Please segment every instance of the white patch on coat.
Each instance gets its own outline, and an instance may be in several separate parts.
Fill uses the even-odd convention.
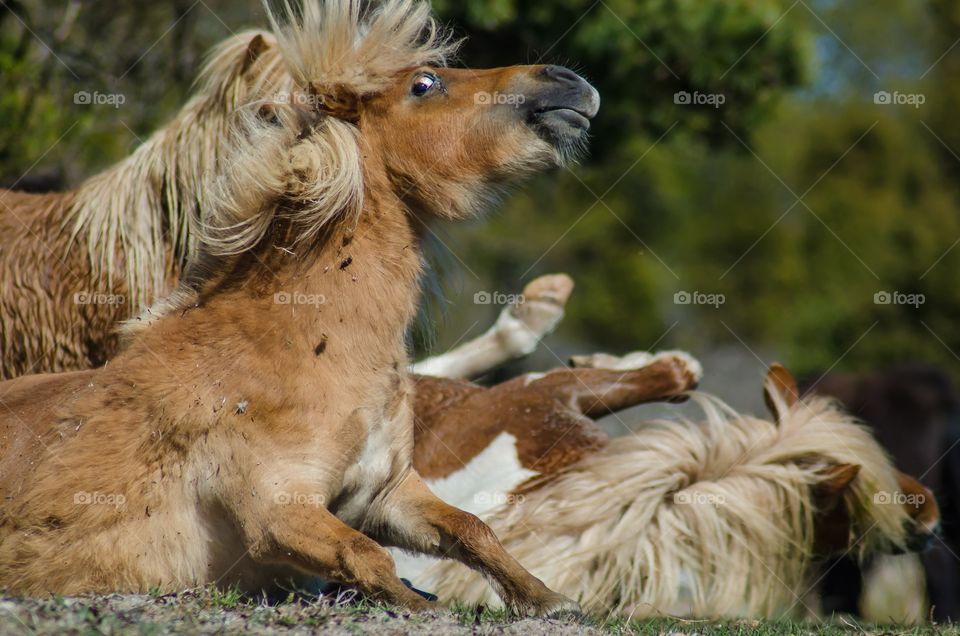
[[[494,326],[498,339],[502,342],[505,351],[513,357],[527,356],[535,351],[541,339],[555,327],[563,313],[561,309],[555,321],[548,322],[543,329],[535,329],[516,316],[509,309],[503,310]]]
[[[432,492],[449,504],[478,516],[483,519],[494,510],[512,500],[512,494],[522,483],[540,474],[522,467],[517,449],[517,438],[507,432],[501,432],[490,445],[473,458],[461,469],[443,478],[431,480],[425,480]],[[416,582],[421,573],[437,560],[430,556],[415,555],[391,548],[399,576]]]
[[[537,381],[541,379],[547,375],[547,373],[529,373],[524,376],[524,386],[528,386],[532,383]]]
[[[613,370],[632,370],[642,368],[654,362],[655,356],[648,352],[638,351],[629,353],[613,362],[609,366],[605,363],[602,368],[609,368]]]
[[[404,430],[403,420],[409,417],[408,410],[401,408],[392,417],[386,413],[373,420],[367,419],[368,432],[363,448],[356,460],[343,474],[341,491],[351,493],[348,499],[341,502],[336,514],[339,519],[352,527],[358,527],[369,513],[369,508],[377,496],[381,494],[394,475],[397,455],[403,447],[399,432]]]
[[[703,368],[699,361],[691,355],[683,351],[676,350],[672,351],[665,351],[654,354],[647,352],[640,351],[629,353],[622,357],[618,358],[612,356],[604,357],[598,368],[606,368],[625,371],[643,368],[664,359],[678,359],[682,361],[690,373],[699,381],[703,375]]]

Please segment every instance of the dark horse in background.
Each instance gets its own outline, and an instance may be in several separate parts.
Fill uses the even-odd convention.
[[[960,395],[946,370],[929,365],[909,364],[870,374],[829,374],[816,381],[801,383],[801,391],[835,397],[872,428],[879,441],[890,453],[898,469],[914,476],[934,492],[940,506],[942,534],[921,554],[933,620],[940,621],[960,619]],[[824,611],[857,614],[864,581],[860,568],[853,558],[845,557],[828,565],[821,589]]]

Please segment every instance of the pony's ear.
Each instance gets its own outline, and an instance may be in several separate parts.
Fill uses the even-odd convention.
[[[257,110],[257,116],[260,120],[275,126],[280,126],[281,124],[276,105],[271,103],[265,103]]]
[[[764,396],[766,404],[771,413],[776,416],[778,412],[775,405],[774,393],[782,399],[789,408],[799,402],[799,391],[797,383],[794,377],[785,367],[778,363],[773,363],[769,368],[764,385]]]
[[[265,50],[269,47],[263,35],[258,34],[249,41],[241,62],[240,71],[241,75],[245,74]]]
[[[277,103],[265,102],[258,108],[256,116],[262,122],[269,125],[279,127],[286,125],[293,127],[297,132],[298,139],[302,140],[312,133],[320,117],[318,113],[307,107],[296,104],[287,104],[281,108]]]
[[[298,138],[302,139],[309,135],[316,125],[321,115],[309,108],[296,104],[286,106],[282,116],[277,104],[268,102],[261,105],[257,112],[258,119],[273,126],[283,126],[285,121],[288,125],[294,126],[298,133]]]
[[[360,111],[362,104],[362,97],[351,87],[344,84],[316,84],[311,82],[308,87],[308,91],[313,98],[316,105],[317,112],[322,115],[335,118],[353,124],[358,124],[360,117]]]
[[[911,518],[930,532],[935,531],[940,521],[940,514],[939,507],[932,492],[917,480],[902,472],[896,471],[898,486],[901,493],[906,496],[904,507]]]
[[[827,468],[822,472],[824,479],[817,484],[818,494],[823,498],[823,502],[829,504],[836,504],[850,486],[861,470],[861,466],[856,464],[835,464]]]

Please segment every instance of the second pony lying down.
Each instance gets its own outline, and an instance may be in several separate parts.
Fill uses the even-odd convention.
[[[579,601],[587,610],[603,615],[613,612],[634,616],[770,617],[811,614],[803,595],[812,585],[818,559],[849,550],[858,555],[919,548],[930,538],[940,517],[932,494],[914,480],[897,472],[872,436],[834,403],[819,397],[800,403],[792,377],[781,367],[773,367],[765,389],[774,420],[739,415],[712,396],[691,394],[704,411],[705,422],[663,421],[649,423],[632,434],[610,440],[591,418],[641,403],[677,397],[696,385],[700,368],[684,354],[658,354],[632,354],[623,359],[602,355],[576,359],[581,365],[619,367],[569,369],[525,376],[489,389],[462,382],[421,377],[417,383],[417,441],[415,465],[438,495],[481,516],[516,557],[549,585]],[[437,592],[445,602],[495,603],[479,577],[454,564],[400,558],[398,570],[420,588]]]
[[[398,0],[382,4],[361,23],[357,2],[311,3],[279,40],[309,108],[262,108],[235,129],[236,155],[210,209],[201,252],[184,275],[180,290],[131,330],[129,345],[107,366],[94,371],[23,378],[0,384],[0,505],[0,587],[27,594],[174,589],[211,582],[257,590],[277,580],[311,574],[357,586],[366,593],[416,609],[429,604],[399,581],[388,553],[374,540],[413,551],[456,558],[482,571],[508,606],[523,613],[548,614],[575,605],[551,591],[508,556],[483,522],[433,497],[412,466],[413,426],[404,337],[415,311],[421,267],[418,224],[426,213],[468,218],[502,183],[555,163],[579,146],[599,102],[595,90],[572,72],[551,67],[516,67],[487,71],[461,71],[441,65],[450,48],[438,35],[425,5]],[[475,94],[500,90],[526,95],[527,108],[478,105]],[[303,33],[321,30],[332,33],[327,50],[298,51]],[[277,303],[284,292],[327,299],[322,306]]]

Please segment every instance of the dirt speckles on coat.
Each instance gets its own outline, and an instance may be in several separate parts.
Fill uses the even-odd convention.
[[[328,336],[324,333],[320,342],[316,346],[314,350],[314,355],[318,356],[322,355],[326,350],[328,342]]]

